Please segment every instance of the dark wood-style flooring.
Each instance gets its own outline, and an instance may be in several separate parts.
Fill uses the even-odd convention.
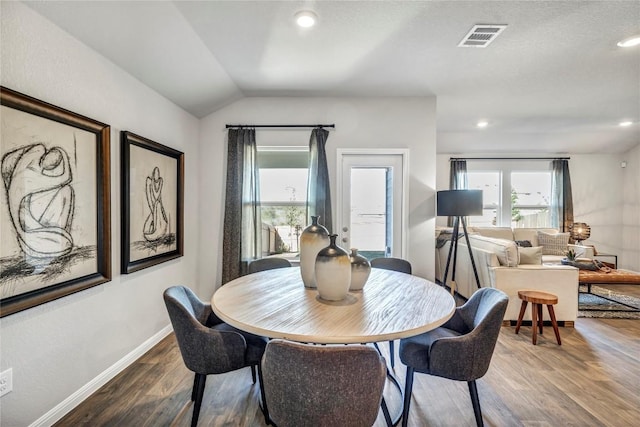
[[[522,327],[519,335],[514,334],[515,327],[502,327],[489,372],[477,382],[485,426],[637,426],[640,421],[640,320],[618,319],[580,319],[575,322],[575,328],[560,328],[562,346],[557,345],[551,328],[546,328],[543,336],[539,337],[537,347],[531,344],[530,327]],[[173,333],[58,422],[56,426],[189,426],[192,414],[190,398],[193,376],[184,366]],[[258,406],[259,386],[252,384],[249,368],[240,371],[208,377],[200,418],[199,426],[266,426]],[[466,384],[416,373],[409,424],[413,426],[474,426],[475,422]],[[640,296],[640,287],[615,285],[612,289]],[[404,384],[404,366],[396,364],[396,374]],[[380,415],[375,426],[385,426],[384,420]],[[389,348],[382,344],[383,352]]]

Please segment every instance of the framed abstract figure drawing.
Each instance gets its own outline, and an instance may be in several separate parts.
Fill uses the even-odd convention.
[[[0,195],[0,318],[111,280],[110,213],[110,126],[0,86],[0,165],[2,181]]]
[[[122,253],[121,272],[126,274],[183,256],[183,228],[184,157],[183,153],[127,131],[121,131],[122,151]]]

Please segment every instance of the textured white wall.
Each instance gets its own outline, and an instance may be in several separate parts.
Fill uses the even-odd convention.
[[[635,148],[629,151],[622,156],[622,160],[626,162],[626,167],[623,171],[624,182],[623,187],[623,203],[622,234],[621,239],[623,251],[622,255],[619,259],[620,267],[630,269],[636,271],[640,271],[640,143]]]
[[[574,217],[576,221],[585,222],[591,226],[591,236],[585,243],[595,245],[598,252],[618,254],[619,259],[622,255],[621,239],[622,235],[623,188],[623,170],[620,166],[621,154],[577,155],[571,154],[570,168],[574,206]]]
[[[626,268],[640,272],[639,251],[640,210],[638,206],[640,198],[639,160],[640,147],[625,154],[569,154],[575,220],[585,222],[591,226],[591,236],[585,243],[594,245],[599,252],[618,254],[619,268]],[[449,157],[483,157],[478,154],[442,154],[437,156],[437,190],[449,189]],[[438,217],[438,226],[446,225],[446,220]],[[627,168],[623,169],[619,166],[622,160],[627,160]],[[552,152],[548,157],[559,156]],[[495,157],[510,157],[506,154]],[[537,158],[546,155],[536,154]],[[606,261],[612,260],[606,257]],[[521,153],[518,157],[523,157]]]
[[[410,148],[408,260],[413,264],[416,274],[429,278],[434,277],[435,135],[435,98],[245,98],[203,119],[200,131],[201,138],[200,167],[202,172],[200,218],[201,243],[200,248],[200,276],[207,286],[218,287],[221,276],[221,259],[224,191],[221,185],[225,180],[226,137],[225,124],[300,124],[335,123],[336,129],[331,131],[327,143],[328,166],[332,185],[332,202],[335,209],[336,152],[337,148]],[[308,146],[311,129],[285,130],[256,129],[256,137],[259,145],[297,146]]]
[[[13,391],[1,398],[1,414],[0,423],[3,427],[28,426],[164,328],[169,324],[161,293],[169,285],[181,283],[197,288],[196,275],[197,228],[198,120],[174,105],[24,5],[12,2],[1,2],[1,85],[111,125],[112,264],[114,273],[112,281],[40,306],[11,315],[0,320],[1,349],[0,370],[13,368]],[[186,176],[185,213],[185,257],[129,275],[120,275],[120,149],[119,134],[120,130],[128,130],[185,152]]]

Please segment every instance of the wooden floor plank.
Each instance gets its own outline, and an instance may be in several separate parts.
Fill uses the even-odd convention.
[[[635,426],[640,416],[640,321],[623,319],[577,319],[574,328],[560,328],[562,346],[557,345],[550,327],[533,347],[529,328],[523,327],[517,336],[514,327],[502,327],[489,372],[477,382],[485,426],[607,426],[616,427]],[[57,423],[56,426],[189,426],[192,414],[191,391],[194,375],[184,367],[174,336],[170,335]],[[259,409],[259,389],[251,380],[249,368],[234,372],[208,376],[199,426],[236,427],[262,427],[266,425]],[[475,421],[466,384],[416,373],[409,421],[410,426],[475,426]],[[398,361],[395,372],[400,382],[404,384],[405,369]],[[375,426],[384,426],[384,419],[379,416]]]

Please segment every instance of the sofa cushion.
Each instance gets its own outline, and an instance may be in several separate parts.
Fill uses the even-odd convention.
[[[538,230],[537,236],[538,244],[543,247],[543,255],[565,255],[567,251],[567,247],[569,239],[569,233],[565,233],[549,234]]]
[[[514,240],[514,233],[511,228],[507,227],[474,227],[473,229],[476,233],[486,237],[502,239],[510,240]]]
[[[526,240],[530,241],[533,247],[540,246],[537,236],[538,231],[544,232],[548,234],[557,234],[559,230],[551,228],[514,228],[513,230],[514,240]]]
[[[518,254],[517,247],[514,241],[512,240],[487,237],[480,235],[469,235],[469,239],[472,247],[481,249],[495,253],[501,266],[514,267],[518,266]]]
[[[519,259],[519,265],[527,264],[531,264],[542,265],[542,246],[538,246],[536,247],[518,247]]]
[[[543,264],[554,265],[561,265],[561,261],[566,258],[566,255],[545,255],[543,252],[542,258],[542,262]]]

